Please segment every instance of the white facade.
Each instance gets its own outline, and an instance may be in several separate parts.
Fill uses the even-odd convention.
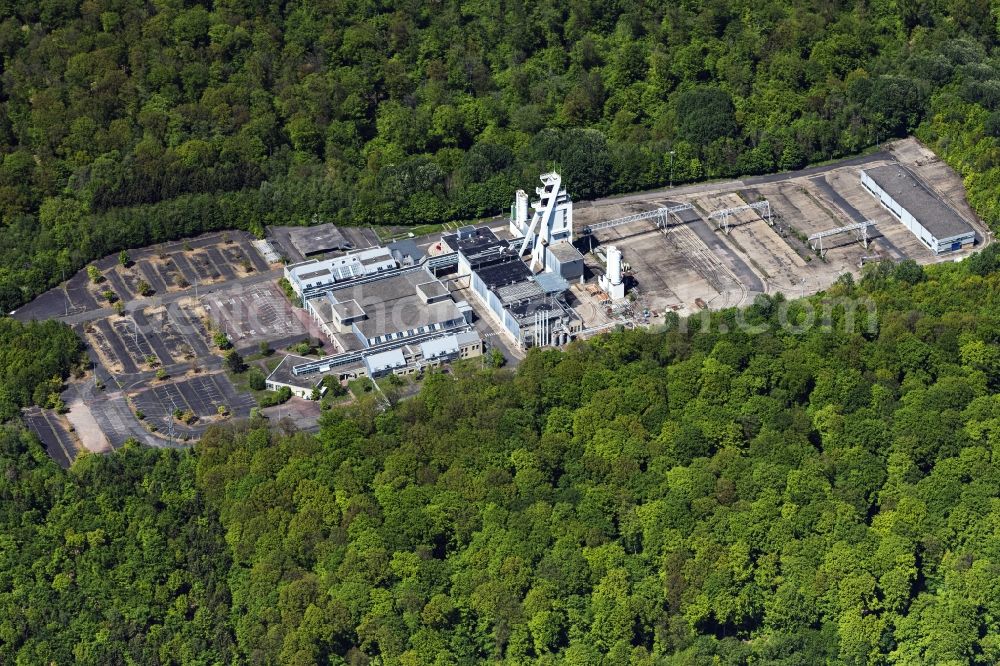
[[[284,274],[298,296],[307,298],[322,293],[323,289],[336,283],[371,275],[396,268],[400,266],[388,248],[376,247],[321,261],[310,261],[288,266],[284,269]]]
[[[608,247],[606,252],[607,260],[606,274],[599,278],[599,285],[608,295],[614,301],[622,300],[625,296],[625,286],[623,274],[623,261],[621,251],[613,245]]]
[[[907,171],[899,167],[889,166],[860,171],[861,182],[867,190],[915,236],[935,254],[959,250],[975,243],[975,231],[971,226],[929,192]],[[886,190],[893,189],[895,194]],[[880,185],[879,180],[887,186]]]
[[[272,373],[267,377],[265,385],[268,391],[278,391],[282,388],[288,388],[294,396],[305,399],[312,399],[314,389],[323,378],[318,376],[303,377],[299,378],[292,375],[291,368],[298,363],[306,362],[310,359],[293,355],[286,355]]]
[[[520,255],[532,248],[532,265],[545,266],[545,246],[562,241],[573,242],[573,204],[566,190],[562,187],[560,174],[554,172],[540,175],[543,186],[535,189],[539,200],[531,203],[534,211],[530,221],[527,216],[527,196],[522,189],[516,193],[515,201],[512,207],[509,229],[512,236],[523,239],[520,248]]]

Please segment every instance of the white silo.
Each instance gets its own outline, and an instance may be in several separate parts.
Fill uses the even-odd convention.
[[[606,253],[607,260],[606,273],[599,281],[599,285],[608,295],[613,301],[622,300],[625,296],[625,286],[623,276],[622,255],[619,249],[612,245],[607,248]]]

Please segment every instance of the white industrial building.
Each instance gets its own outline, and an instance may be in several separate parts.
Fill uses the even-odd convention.
[[[936,254],[959,250],[975,244],[975,232],[972,226],[953,209],[944,203],[905,167],[893,164],[862,170],[860,176],[862,184],[874,196],[922,242]]]
[[[518,254],[523,256],[526,250],[532,249],[531,264],[551,269],[547,264],[546,247],[561,242],[571,243],[573,239],[573,204],[566,190],[562,187],[560,174],[553,172],[540,175],[543,186],[535,189],[539,200],[532,202],[533,214],[528,218],[528,195],[522,190],[517,190],[511,212],[509,230],[512,237],[523,239]]]
[[[448,287],[436,278],[425,253],[412,241],[404,240],[385,247],[372,248],[320,261],[314,260],[286,267],[285,274],[310,316],[338,351],[332,355],[316,359],[287,357],[266,380],[272,391],[287,386],[302,398],[311,396],[312,389],[325,374],[333,374],[341,380],[367,376],[375,377],[389,373],[408,374],[455,359],[480,355],[484,347],[481,338],[472,328],[473,311],[467,302],[454,300]]]
[[[296,373],[295,368],[317,365],[323,361],[288,354],[266,379],[266,389],[275,391],[287,386],[295,396],[306,399],[312,398],[314,388],[320,385],[325,376],[332,375],[342,382],[365,377],[376,378],[390,374],[404,375],[411,374],[442,365],[451,361],[481,356],[483,352],[483,341],[474,330],[460,330],[421,341],[395,346],[379,351],[341,354],[327,359],[327,367],[310,372]]]
[[[471,322],[471,311],[467,308],[462,309],[452,298],[449,290],[423,267],[390,273],[379,279],[350,282],[326,292],[323,296],[306,301],[306,308],[310,315],[328,337],[345,352],[355,348],[369,348],[388,342],[439,331],[444,331],[464,326]],[[350,340],[352,335],[357,344]]]
[[[390,249],[383,247],[376,247],[324,260],[312,260],[284,267],[284,275],[291,285],[296,294],[305,299],[319,296],[335,284],[353,280],[362,277],[376,275],[399,267],[399,263]]]
[[[469,276],[472,290],[501,326],[503,331],[521,348],[565,344],[582,328],[581,320],[566,302],[563,294],[570,288],[567,280],[555,272],[534,274],[508,242],[498,238],[489,227],[470,228],[442,237],[443,244],[458,255],[458,275]]]
[[[308,400],[312,398],[313,390],[322,380],[323,376],[314,376],[304,380],[293,375],[292,368],[297,364],[308,362],[308,358],[290,354],[285,356],[267,378],[265,385],[267,390],[276,391],[287,387],[294,396]]]

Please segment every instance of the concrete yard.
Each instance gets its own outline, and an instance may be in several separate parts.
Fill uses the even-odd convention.
[[[912,138],[894,143],[889,152],[791,173],[679,188],[669,193],[642,195],[576,207],[575,223],[578,230],[587,225],[679,203],[693,205],[698,217],[681,222],[674,216],[665,229],[659,229],[651,219],[595,231],[592,239],[580,239],[577,244],[583,250],[614,244],[623,252],[643,306],[657,313],[668,308],[687,316],[705,307],[713,309],[750,304],[756,293],[782,293],[794,297],[826,289],[844,273],[860,276],[862,262],[879,258],[896,260],[913,259],[922,264],[954,260],[967,255],[969,250],[935,256],[862,186],[858,170],[897,161],[911,169],[940,198],[955,209],[977,229],[977,251],[989,234],[967,205],[960,177]],[[824,238],[822,254],[807,242],[809,235],[867,220],[875,222],[867,249],[852,231]],[[745,210],[730,214],[728,234],[711,215],[717,211],[740,207],[763,199],[770,203],[773,227],[757,211]],[[594,255],[588,255],[588,267],[600,274],[604,268]]]

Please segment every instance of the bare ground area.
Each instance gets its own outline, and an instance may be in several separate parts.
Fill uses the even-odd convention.
[[[614,244],[620,248],[644,297],[655,307],[675,308],[683,315],[699,310],[696,300],[714,309],[744,304],[758,291],[799,296],[825,289],[847,272],[859,277],[863,263],[875,259],[912,259],[923,265],[966,257],[970,250],[936,256],[919,241],[860,184],[860,170],[897,160],[908,167],[943,200],[975,226],[981,240],[992,238],[967,204],[961,178],[913,138],[892,143],[889,152],[800,172],[679,188],[673,191],[598,202],[574,210],[576,229],[678,202],[693,205],[696,215],[682,223],[674,219],[663,234],[648,234],[649,220],[596,231],[596,246]],[[769,201],[774,225],[769,225],[758,211],[746,210],[731,213],[728,232],[711,216],[719,211],[744,206],[761,198]],[[821,247],[814,235],[866,220],[876,223],[868,232],[867,247],[864,234],[850,230],[823,238]],[[587,264],[600,274],[604,267],[590,255]],[[589,242],[577,243],[585,253]]]
[[[82,400],[78,399],[68,405],[69,411],[65,416],[74,429],[75,433],[84,447],[92,453],[106,453],[112,450],[111,445],[101,429],[86,403]]]

